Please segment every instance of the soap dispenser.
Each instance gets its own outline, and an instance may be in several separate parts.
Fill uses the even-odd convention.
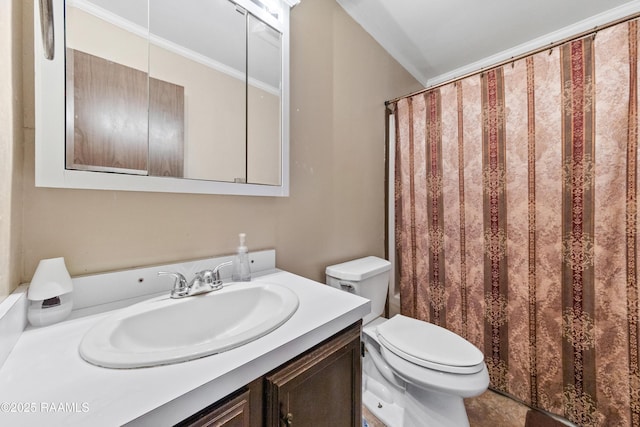
[[[249,260],[248,249],[245,243],[246,233],[239,233],[239,239],[240,243],[237,249],[237,253],[233,261],[232,281],[251,281],[251,274]]]

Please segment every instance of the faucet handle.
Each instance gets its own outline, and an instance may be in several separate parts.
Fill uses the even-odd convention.
[[[219,279],[217,273],[212,270],[207,269],[196,273],[196,277],[194,278],[193,287],[197,290],[193,291],[199,293],[199,289],[203,292],[207,292],[215,290],[218,290],[222,288],[222,283]]]
[[[175,278],[174,285],[170,295],[172,299],[173,298],[178,298],[186,296],[188,293],[188,284],[186,278],[181,273],[160,271],[158,272],[158,276],[166,275],[171,276]]]
[[[230,261],[219,264],[211,271],[213,278],[213,286],[217,287],[221,287],[222,285],[222,281],[220,278],[220,274],[219,272],[221,268],[227,266],[232,265],[233,261]]]

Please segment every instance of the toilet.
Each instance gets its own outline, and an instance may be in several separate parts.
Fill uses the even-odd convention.
[[[371,300],[371,312],[363,318],[362,340],[365,348],[363,361],[362,390],[362,400],[367,409],[389,427],[464,427],[469,425],[463,399],[481,394],[488,388],[489,378],[483,353],[471,343],[454,333],[436,325],[400,315],[387,319],[383,317],[385,303],[387,296],[391,263],[378,257],[370,256],[326,267],[326,284],[353,293]]]

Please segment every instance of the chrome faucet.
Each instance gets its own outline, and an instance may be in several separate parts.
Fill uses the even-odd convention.
[[[174,285],[170,295],[171,298],[181,298],[210,292],[221,289],[223,285],[219,272],[221,268],[233,264],[229,261],[218,265],[212,270],[204,270],[196,273],[194,278],[188,283],[183,274],[176,272],[168,272],[162,271],[158,272],[158,276],[167,275],[174,277],[175,279]]]
[[[188,296],[188,288],[189,286],[185,277],[181,273],[173,272],[168,272],[160,271],[157,276],[168,275],[174,277],[175,279],[174,285],[170,295],[171,298],[180,298]]]

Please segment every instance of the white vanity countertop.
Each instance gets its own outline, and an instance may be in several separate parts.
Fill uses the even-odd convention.
[[[255,280],[283,285],[297,293],[300,301],[299,309],[286,323],[266,336],[233,350],[191,361],[158,367],[122,370],[102,368],[87,363],[79,356],[78,347],[83,336],[97,321],[107,316],[110,312],[73,319],[44,328],[26,328],[0,371],[0,425],[13,426],[90,426],[145,425],[154,426],[173,425],[277,367],[357,321],[369,312],[369,301],[287,272],[278,272],[260,277]],[[189,326],[187,319],[175,319],[176,323],[185,321],[185,329]]]

